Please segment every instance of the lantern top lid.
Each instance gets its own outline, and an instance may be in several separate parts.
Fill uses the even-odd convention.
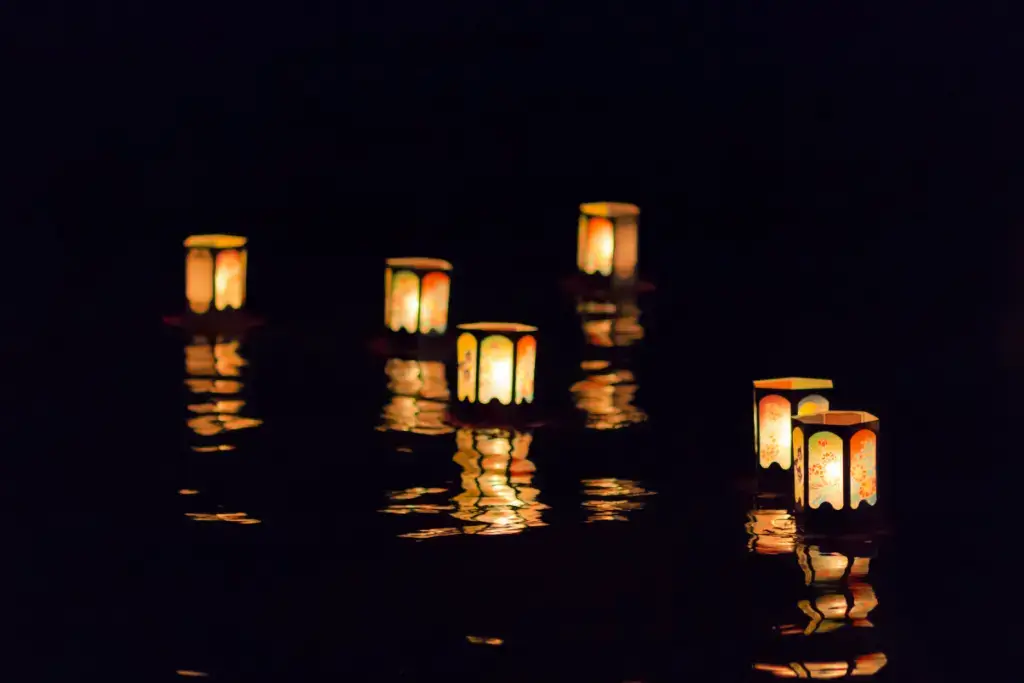
[[[635,216],[639,215],[640,211],[636,205],[628,203],[612,202],[594,202],[590,203],[584,203],[579,206],[582,213],[593,216],[599,216],[612,218],[623,216]]]
[[[533,332],[537,331],[537,327],[519,323],[495,322],[478,322],[457,325],[457,329],[471,331],[500,332],[514,333],[523,332]]]
[[[441,270],[448,271],[452,270],[452,264],[446,260],[434,258],[418,257],[403,257],[401,258],[389,258],[386,262],[387,266],[413,268],[423,270]]]
[[[797,377],[756,380],[753,382],[754,388],[763,389],[797,390],[818,389],[829,389],[833,388],[833,381],[829,379],[821,379]]]
[[[801,416],[796,416],[792,419],[807,424],[849,426],[879,421],[878,418],[870,413],[863,411],[825,411]]]
[[[184,246],[189,248],[196,247],[215,248],[215,249],[238,248],[243,247],[247,242],[247,238],[239,236],[223,234],[205,234],[203,235],[193,235],[188,237],[184,242]]]

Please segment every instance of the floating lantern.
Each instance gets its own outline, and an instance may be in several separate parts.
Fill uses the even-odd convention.
[[[200,316],[242,310],[246,295],[247,253],[246,247],[247,239],[239,236],[218,234],[189,236],[183,244],[187,250],[186,261],[186,295],[190,315]]]
[[[792,462],[792,416],[810,414],[828,410],[829,401],[826,395],[833,386],[832,380],[792,377],[754,381],[754,448],[757,458],[758,488],[763,492],[788,495],[792,488],[791,466]]]
[[[241,396],[244,385],[241,380],[242,369],[247,363],[239,351],[239,341],[218,337],[213,343],[205,337],[197,336],[185,348],[186,372],[186,384],[196,399],[189,402],[188,408],[190,415],[187,423],[189,428],[200,440],[192,449],[198,452],[231,451],[236,447],[223,437],[227,434],[259,426],[263,421],[241,415],[246,403]]]
[[[577,261],[579,270],[586,275],[608,277],[622,283],[632,283],[636,278],[638,254],[638,226],[639,208],[633,204],[609,202],[581,203],[578,233],[578,250]]]
[[[586,360],[580,363],[581,370],[585,373],[585,378],[571,385],[570,390],[574,397],[576,407],[586,414],[586,425],[588,429],[602,430],[619,429],[645,421],[648,417],[643,410],[633,404],[638,388],[633,372],[624,368],[614,368],[609,360]]]
[[[795,519],[787,510],[755,509],[748,512],[748,521],[745,527],[749,536],[748,549],[752,552],[763,555],[776,555],[793,553],[796,547],[797,531]]]
[[[536,327],[517,323],[481,322],[457,325],[459,332],[456,345],[458,363],[457,398],[460,406],[516,406],[533,403],[537,347]]]
[[[792,437],[795,467],[793,480],[795,508],[798,513],[808,514],[810,518],[840,511],[845,515],[862,516],[875,509],[878,501],[877,456],[879,421],[875,416],[863,411],[828,411],[795,417]]]
[[[388,387],[391,397],[383,412],[383,422],[377,429],[428,435],[448,434],[455,430],[444,422],[449,394],[445,364],[438,361],[410,360],[391,358],[386,362],[385,373],[388,378]]]
[[[432,258],[394,258],[386,260],[385,279],[385,306],[384,319],[385,327],[394,332],[428,335],[443,335],[447,329],[452,265],[448,261]]]

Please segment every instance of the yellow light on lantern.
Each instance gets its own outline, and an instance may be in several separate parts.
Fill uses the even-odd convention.
[[[759,488],[775,493],[789,493],[792,489],[790,472],[792,464],[792,416],[811,414],[829,409],[828,393],[833,387],[833,380],[794,377],[754,381],[754,400],[753,409],[754,431],[754,448],[756,456]]]
[[[190,402],[188,408],[191,415],[187,422],[189,429],[196,435],[202,438],[202,443],[192,447],[196,452],[211,452],[234,450],[234,445],[224,440],[224,435],[261,425],[261,420],[243,416],[242,412],[247,402],[241,398],[244,385],[241,380],[243,368],[247,363],[239,351],[240,341],[217,337],[214,342],[202,336],[197,336],[185,347],[186,383],[191,393],[197,396],[196,402]]]
[[[588,275],[611,277],[621,281],[632,281],[636,275],[638,255],[638,226],[639,208],[634,204],[610,202],[581,203],[578,233],[578,248],[577,261],[579,270]]]
[[[232,235],[208,234],[191,236],[183,242],[186,249],[186,296],[191,314],[199,315],[230,310],[240,310],[244,304],[246,292],[247,257],[246,238]]]
[[[459,335],[456,343],[458,364],[457,397],[461,404],[487,404],[493,401],[506,406],[532,403],[534,399],[534,384],[537,352],[536,327],[518,323],[481,322],[458,325]]]
[[[385,327],[394,332],[403,331],[410,334],[441,335],[447,331],[452,264],[439,258],[411,258],[391,258],[386,261],[385,278],[385,306],[384,319]]]
[[[793,481],[796,512],[812,515],[829,510],[858,515],[876,507],[878,501],[877,456],[879,421],[874,415],[861,411],[828,411],[795,417],[792,437],[795,468]]]
[[[383,412],[383,422],[377,429],[381,431],[389,430],[427,435],[450,434],[454,429],[445,423],[445,412],[450,395],[447,381],[445,364],[438,361],[407,360],[392,358],[386,362],[385,373],[388,378],[388,387],[391,397]]]

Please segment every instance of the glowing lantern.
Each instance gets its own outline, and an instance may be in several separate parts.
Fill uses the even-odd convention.
[[[531,404],[534,400],[534,385],[537,345],[535,334],[537,327],[516,323],[500,323],[482,322],[458,325],[459,334],[456,345],[458,365],[457,394],[458,403],[464,406],[493,404],[504,406]]]
[[[386,261],[385,278],[385,304],[384,319],[385,327],[394,332],[404,332],[409,334],[442,335],[447,331],[452,264],[444,260],[432,258],[393,258]]]
[[[191,393],[199,397],[196,402],[189,402],[188,409],[191,414],[187,424],[191,431],[202,439],[202,445],[193,446],[193,450],[199,452],[232,451],[236,446],[225,441],[224,435],[244,429],[256,427],[262,424],[261,420],[245,417],[241,413],[247,402],[240,397],[244,386],[241,380],[242,368],[247,364],[239,351],[239,341],[218,337],[214,343],[204,337],[198,336],[185,349],[187,384]]]
[[[639,208],[633,204],[606,202],[581,204],[578,233],[578,248],[577,261],[579,270],[588,275],[610,277],[619,282],[628,283],[635,280],[637,268],[638,250],[638,226]]]
[[[444,422],[449,394],[445,364],[437,361],[406,360],[391,357],[385,365],[385,373],[388,378],[388,387],[391,397],[383,412],[383,423],[378,429],[429,435],[447,434],[454,430]]]
[[[222,312],[243,309],[246,293],[247,252],[245,248],[247,238],[231,235],[211,234],[190,236],[183,243],[187,250],[186,263],[186,295],[190,314],[199,316],[214,312]]]
[[[795,467],[793,479],[795,510],[812,516],[841,511],[856,518],[876,508],[878,500],[877,457],[879,422],[877,417],[862,411],[828,411],[794,418],[793,445]]]
[[[796,547],[796,535],[797,529],[795,519],[787,510],[756,509],[748,512],[748,521],[745,528],[749,536],[748,549],[753,552],[763,555],[776,555],[793,553]]]
[[[761,492],[783,493],[787,494],[792,491],[792,429],[791,420],[793,415],[804,415],[828,410],[829,402],[826,395],[833,386],[832,380],[791,377],[754,381],[754,448],[757,459],[758,485]]]

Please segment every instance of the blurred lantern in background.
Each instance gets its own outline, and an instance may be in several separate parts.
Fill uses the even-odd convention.
[[[437,435],[450,433],[455,430],[445,423],[445,415],[450,394],[447,381],[445,364],[438,361],[406,360],[392,357],[386,361],[385,372],[388,379],[387,386],[390,398],[382,413],[383,422],[377,430],[386,431],[408,432],[424,435]]]
[[[166,317],[165,322],[186,327],[196,332],[235,334],[258,322],[243,313],[247,295],[247,238],[238,236],[218,234],[189,236],[184,243],[186,249],[185,288],[187,310],[183,317]]]
[[[581,203],[578,234],[577,264],[580,272],[588,276],[608,278],[626,287],[636,282],[638,255],[638,228],[639,208],[633,204],[610,202]]]
[[[386,261],[385,278],[385,300],[384,323],[386,328],[393,332],[428,335],[442,335],[447,331],[452,265],[447,261],[434,258],[391,258]]]
[[[864,411],[827,411],[794,418],[793,447],[795,465],[793,483],[796,512],[804,517],[809,525],[840,525],[877,522],[878,485],[877,476],[878,417]]]
[[[787,497],[793,493],[792,451],[792,416],[809,414],[829,410],[829,401],[827,395],[833,386],[832,380],[794,377],[754,381],[754,448],[756,457],[759,492]]]
[[[458,325],[457,351],[457,406],[462,416],[471,420],[513,418],[518,410],[533,403],[537,352],[536,327],[518,323],[481,322]]]

